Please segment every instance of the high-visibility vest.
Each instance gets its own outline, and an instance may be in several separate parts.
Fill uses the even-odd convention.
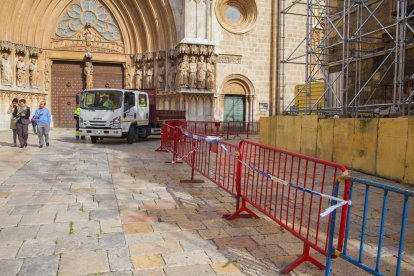
[[[75,107],[74,114],[76,116],[80,116],[80,109],[78,106],[76,109]]]
[[[113,102],[111,101],[105,101],[103,104],[104,107],[112,108],[113,106]]]

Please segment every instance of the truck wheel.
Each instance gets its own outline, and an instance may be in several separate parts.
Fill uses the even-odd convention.
[[[98,137],[94,136],[91,136],[91,141],[94,145],[95,144],[98,142]]]
[[[131,126],[128,133],[127,138],[127,143],[129,144],[133,144],[135,137],[135,126]]]
[[[148,137],[148,133],[147,128],[143,127],[139,129],[139,138],[142,139],[146,140]]]

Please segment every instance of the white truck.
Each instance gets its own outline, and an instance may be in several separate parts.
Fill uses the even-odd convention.
[[[126,138],[128,144],[132,144],[137,139],[145,139],[150,135],[161,134],[161,126],[160,115],[163,116],[163,111],[156,111],[156,94],[155,90],[139,91],[120,89],[111,89],[106,88],[102,89],[91,89],[83,91],[82,95],[78,99],[80,102],[80,115],[79,119],[80,131],[81,136],[90,136],[92,143],[97,143],[99,139],[110,138]],[[164,119],[175,119],[175,117],[167,118],[164,115]],[[166,113],[171,114],[171,110]],[[178,117],[182,116],[181,112]]]

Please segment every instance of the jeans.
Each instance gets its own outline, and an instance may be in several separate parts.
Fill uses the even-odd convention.
[[[13,145],[16,145],[17,143],[17,129],[12,129],[13,137]]]
[[[39,145],[42,146],[44,145],[44,142],[46,142],[46,144],[49,144],[49,140],[50,124],[40,124],[37,126],[37,130],[39,139]]]
[[[19,140],[20,146],[25,146],[27,145],[28,135],[28,125],[26,124],[17,123],[16,125],[17,135]]]

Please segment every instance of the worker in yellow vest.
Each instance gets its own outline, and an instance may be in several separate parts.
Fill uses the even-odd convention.
[[[77,106],[74,111],[74,118],[76,121],[76,130],[75,132],[76,140],[80,140],[78,139],[81,137],[82,140],[86,139],[85,138],[85,136],[80,136],[79,126],[80,127],[79,121],[80,119],[80,108],[81,107]]]

